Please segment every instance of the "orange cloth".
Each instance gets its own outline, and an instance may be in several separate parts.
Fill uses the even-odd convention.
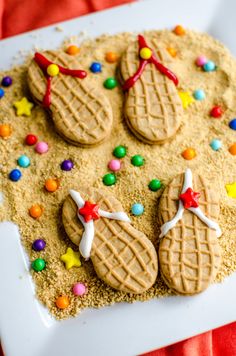
[[[3,38],[44,26],[79,16],[91,12],[130,2],[130,0],[39,0],[35,1],[29,0],[0,0],[0,38]],[[236,322],[228,325],[192,338],[168,347],[145,354],[145,356],[232,356],[236,356]],[[1,347],[0,348],[0,356],[2,356]]]

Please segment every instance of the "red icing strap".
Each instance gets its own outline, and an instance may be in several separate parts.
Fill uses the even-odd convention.
[[[156,57],[151,49],[147,44],[145,39],[142,35],[138,35],[139,51],[139,53],[141,49],[145,47],[150,49],[152,51],[152,55],[149,59],[145,59],[139,58],[140,63],[138,68],[135,74],[126,80],[122,88],[123,88],[124,91],[129,90],[136,82],[139,79],[145,68],[148,63],[153,63],[160,72],[165,75],[171,80],[172,80],[177,87],[178,83],[178,79],[174,73],[158,61]]]
[[[51,64],[56,64],[48,59],[40,53],[36,52],[34,58],[35,61],[39,66],[42,70],[46,78],[47,82],[46,92],[43,99],[43,104],[46,108],[50,107],[51,101],[51,85],[52,77],[47,74],[47,67]],[[59,69],[59,72],[65,75],[68,75],[82,79],[86,77],[87,76],[87,72],[83,70],[79,70],[69,69],[63,67],[59,65],[57,65]]]

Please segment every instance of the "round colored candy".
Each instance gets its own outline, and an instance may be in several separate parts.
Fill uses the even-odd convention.
[[[110,90],[115,88],[117,85],[118,84],[116,79],[112,77],[108,78],[104,81],[104,86],[106,89],[110,89]]]
[[[33,249],[38,252],[44,250],[45,246],[46,246],[46,242],[42,239],[37,239],[33,242],[32,247]]]
[[[10,180],[15,182],[19,181],[22,175],[20,170],[18,169],[13,169],[9,174],[9,178]]]
[[[152,54],[152,50],[151,49],[147,47],[143,47],[140,51],[139,54],[141,58],[146,60],[151,58]]]
[[[184,28],[182,27],[184,26],[178,25],[174,28],[173,32],[177,35],[179,36],[183,36],[186,32]]]
[[[1,85],[5,87],[9,87],[12,83],[12,78],[10,76],[7,76],[3,77],[3,78],[1,82]]]
[[[44,153],[48,152],[48,144],[46,142],[40,141],[42,142],[38,142],[35,147],[35,151],[40,154],[44,154]]]
[[[236,118],[235,118],[229,122],[229,126],[232,130],[236,130]]]
[[[50,178],[46,180],[45,183],[45,189],[49,192],[54,192],[58,189],[59,185],[59,183],[57,179],[50,179]]]
[[[102,67],[101,63],[97,62],[93,62],[90,67],[91,72],[96,73],[98,73],[102,71]]]
[[[198,89],[194,91],[193,95],[195,99],[200,101],[205,99],[205,93],[202,89]]]
[[[212,61],[206,61],[208,62],[204,64],[203,67],[204,71],[206,72],[210,72],[215,70],[216,68],[216,66],[214,62]]]
[[[18,158],[17,162],[20,167],[25,168],[29,167],[30,165],[30,160],[26,155],[22,155]]]
[[[136,216],[139,216],[143,214],[144,210],[144,209],[143,205],[139,203],[136,203],[132,205],[131,210],[132,214]]]
[[[113,151],[113,155],[118,158],[122,158],[126,156],[127,151],[126,147],[125,147],[121,145],[119,146],[117,146]]]
[[[82,283],[78,283],[74,284],[74,285],[72,289],[74,295],[77,296],[82,296],[86,293],[87,289],[86,291],[86,286]]]
[[[133,165],[137,167],[143,166],[144,164],[144,158],[140,155],[134,155],[131,159],[132,166]]]
[[[107,52],[105,55],[105,60],[109,63],[113,63],[117,62],[117,61],[119,57],[117,53],[113,52]]]
[[[220,118],[222,116],[223,112],[222,108],[220,106],[216,106],[212,108],[210,112],[210,115],[215,118]]]
[[[36,204],[32,206],[31,207],[29,210],[29,215],[33,218],[37,219],[37,218],[41,217],[41,216],[43,212],[43,208],[38,204]]]
[[[151,180],[148,186],[150,190],[155,192],[156,191],[160,189],[162,185],[160,180],[156,179],[152,179],[154,180]]]
[[[104,185],[109,186],[113,185],[115,184],[117,180],[115,174],[111,173],[109,173],[103,176],[103,181]]]
[[[70,160],[64,160],[61,164],[61,169],[65,171],[69,171],[72,170],[72,169],[74,166],[73,162]]]
[[[66,49],[66,53],[70,55],[75,55],[79,53],[80,49],[80,48],[75,45],[71,45]]]
[[[52,77],[56,76],[58,75],[60,70],[59,69],[58,65],[51,63],[53,64],[50,64],[47,68],[47,74]]]
[[[232,155],[236,155],[236,143],[232,144],[229,148],[229,151]]]
[[[30,146],[31,146],[37,143],[37,138],[36,136],[32,134],[28,134],[25,139],[25,143]]]
[[[176,57],[177,53],[176,49],[172,47],[168,47],[167,50],[169,54],[173,57]]]
[[[1,88],[0,89],[0,98],[2,98],[5,94],[4,90]]]
[[[215,151],[217,151],[222,147],[222,143],[221,141],[217,139],[213,139],[210,144],[211,148]]]
[[[69,305],[69,298],[66,296],[61,296],[56,299],[56,304],[57,308],[62,309],[66,309]]]
[[[120,170],[121,166],[121,164],[120,160],[114,159],[113,159],[108,163],[108,167],[110,170],[115,172]]]
[[[196,157],[196,152],[194,148],[187,148],[187,149],[183,151],[181,155],[182,155],[183,158],[187,160],[191,160]]]
[[[208,60],[207,59],[204,55],[199,55],[201,56],[198,56],[195,62],[197,66],[201,67],[205,64],[206,64]]]
[[[0,137],[4,138],[8,138],[11,134],[12,133],[12,129],[10,125],[8,124],[4,124],[0,125]]]
[[[44,259],[38,258],[34,260],[31,264],[31,267],[35,270],[33,271],[39,272],[45,269],[46,265],[46,263]]]

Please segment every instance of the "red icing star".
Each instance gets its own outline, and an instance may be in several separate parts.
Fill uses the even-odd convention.
[[[184,193],[179,196],[179,198],[182,202],[184,206],[185,209],[191,208],[192,207],[197,208],[199,205],[199,201],[200,193],[196,192],[193,191],[192,188],[188,188]]]
[[[99,206],[96,204],[92,204],[91,202],[87,201],[85,201],[85,203],[83,207],[79,209],[79,214],[83,216],[86,223],[90,221],[91,220],[95,220],[100,218],[100,216],[98,212]]]

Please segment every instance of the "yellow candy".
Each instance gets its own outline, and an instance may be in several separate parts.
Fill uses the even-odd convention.
[[[151,49],[150,49],[146,47],[145,47],[141,49],[139,55],[140,53],[140,57],[143,59],[150,59],[151,55],[152,57],[152,53]]]
[[[55,64],[50,64],[47,68],[47,74],[52,77],[57,76],[59,73],[59,67]]]
[[[14,102],[13,106],[15,107],[16,111],[16,115],[19,116],[26,115],[24,116],[29,116],[31,115],[31,111],[33,107],[33,103],[29,102],[27,98],[25,97],[24,97],[19,101]]]
[[[234,182],[230,184],[226,184],[226,189],[228,196],[232,198],[236,198],[236,182]]]
[[[73,267],[80,267],[81,265],[80,256],[78,252],[73,251],[73,249],[69,247],[70,248],[67,248],[66,254],[63,254],[60,258],[65,264],[65,266],[67,270]]]

